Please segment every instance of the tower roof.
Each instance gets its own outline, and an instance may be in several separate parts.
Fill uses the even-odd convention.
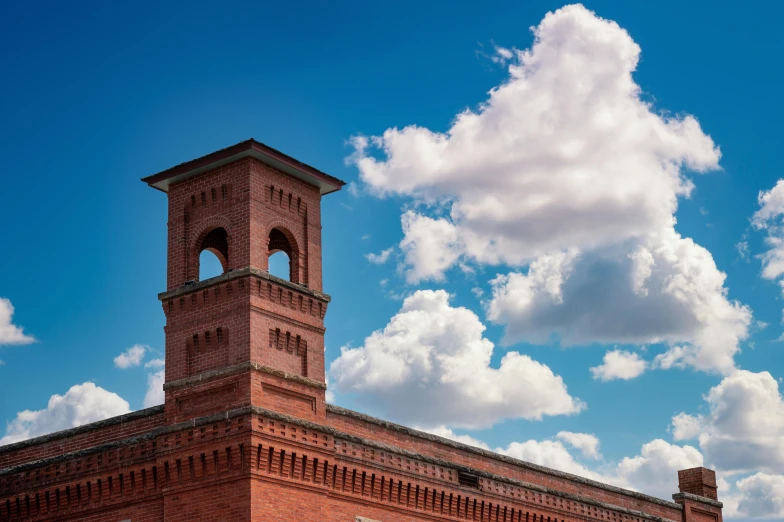
[[[297,160],[252,138],[237,144],[175,166],[155,174],[142,178],[143,183],[167,193],[170,185],[215,168],[246,157],[252,157],[283,172],[319,188],[322,195],[337,191],[344,186],[345,182]]]

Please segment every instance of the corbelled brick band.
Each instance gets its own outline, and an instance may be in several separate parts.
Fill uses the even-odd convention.
[[[251,139],[144,179],[169,195],[168,289],[159,296],[166,318],[166,404],[0,448],[0,521],[71,521],[278,521],[373,522],[439,520],[468,520],[492,522],[703,522],[723,520],[712,471],[701,468],[679,472],[680,492],[668,501],[517,460],[325,403],[324,318],[330,298],[322,292],[320,197],[341,188],[343,182]],[[225,273],[199,282],[199,255],[205,249],[216,254]],[[269,275],[267,258],[282,250],[291,260],[288,280]]]

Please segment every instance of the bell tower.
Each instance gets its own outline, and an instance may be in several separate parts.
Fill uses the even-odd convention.
[[[320,197],[340,189],[345,183],[252,139],[147,177],[142,181],[168,194],[168,245],[167,290],[159,295],[166,318],[165,416],[170,423],[246,406],[255,406],[314,420],[325,415],[324,318],[330,298],[322,292]],[[224,271],[222,275],[199,281],[199,256],[206,249],[217,256]],[[268,256],[280,251],[287,253],[290,265],[288,278],[275,277],[268,272]]]

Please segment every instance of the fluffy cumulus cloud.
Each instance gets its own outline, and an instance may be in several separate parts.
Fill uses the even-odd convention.
[[[124,352],[114,358],[114,364],[116,368],[125,369],[135,367],[140,365],[148,348],[141,345],[134,345]]]
[[[64,395],[52,395],[46,408],[34,411],[26,410],[19,412],[14,419],[7,423],[5,435],[0,440],[0,445],[7,444],[101,420],[130,412],[129,403],[116,394],[97,386],[91,382],[86,383],[72,386]]]
[[[532,463],[606,483],[618,484],[619,479],[611,475],[599,473],[579,462],[569,451],[560,440],[548,440],[538,441],[533,439],[523,442],[512,442],[505,448],[497,448],[497,452],[517,459]]]
[[[725,278],[708,251],[674,230],[678,199],[689,196],[695,186],[687,173],[717,169],[721,152],[692,115],[664,115],[645,100],[633,78],[641,50],[624,29],[579,5],[570,5],[547,15],[534,30],[535,42],[527,51],[505,50],[497,62],[508,63],[509,77],[478,108],[459,113],[446,133],[414,125],[386,130],[381,136],[355,138],[353,160],[366,186],[377,195],[398,194],[420,203],[402,216],[404,238],[401,243],[410,282],[443,279],[445,271],[456,265],[476,264],[511,265],[515,271],[495,278],[488,313],[490,320],[506,326],[506,340],[545,343],[556,338],[565,344],[606,343],[667,343],[667,352],[655,362],[661,368],[688,366],[725,374],[732,371],[739,343],[747,337],[751,316],[749,308],[728,299]]]
[[[14,345],[29,344],[34,342],[35,338],[24,333],[23,329],[13,323],[14,308],[10,300],[5,298],[0,298],[0,345]]]
[[[608,352],[604,355],[602,364],[589,369],[594,379],[603,381],[618,380],[616,379],[627,380],[633,379],[641,375],[646,369],[649,364],[636,353],[620,350],[613,350]]]
[[[559,415],[579,412],[585,405],[569,394],[563,380],[548,367],[518,352],[506,353],[496,369],[489,364],[495,345],[483,336],[485,327],[475,313],[465,308],[451,306],[446,291],[420,290],[405,299],[402,307],[384,329],[373,332],[359,348],[343,347],[340,355],[330,366],[331,383],[337,391],[345,393],[356,392],[359,400],[368,402],[388,416],[426,428],[447,425],[458,427],[486,427],[505,418],[541,419],[544,415]]]
[[[530,264],[527,273],[515,272],[493,279],[493,296],[488,307],[488,316],[492,322],[507,324],[506,335],[508,341],[525,340],[544,344],[556,333],[563,345],[576,345],[594,342],[650,344],[666,342],[670,348],[655,361],[662,368],[690,366],[701,370],[729,373],[734,367],[734,357],[739,349],[739,343],[748,336],[751,314],[747,307],[727,299],[724,283],[725,274],[718,270],[709,251],[668,228],[654,244],[638,245],[628,254],[628,245],[578,254],[569,252],[543,256]]]
[[[779,519],[784,518],[784,475],[772,475],[764,473],[757,473],[737,481],[735,485],[737,492],[733,501],[733,515],[742,517],[757,518],[774,518]]]
[[[673,418],[671,431],[675,440],[697,439],[700,447],[709,463],[720,471],[737,473],[759,471],[774,473],[784,473],[784,402],[777,381],[767,372],[756,373],[744,370],[738,370],[725,378],[705,396],[709,412],[699,415],[680,413]]]
[[[677,484],[677,471],[703,465],[703,457],[699,450],[689,445],[680,446],[669,443],[661,439],[657,439],[643,445],[639,455],[632,457],[625,457],[617,466],[617,473],[629,485],[635,489],[656,496],[669,499],[672,494],[678,491]]]
[[[599,452],[600,440],[593,434],[578,433],[565,431],[560,431],[556,437],[581,452],[583,456],[592,459],[598,459],[602,457]]]

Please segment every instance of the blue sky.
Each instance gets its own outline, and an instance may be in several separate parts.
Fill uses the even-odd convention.
[[[0,418],[7,423],[6,436],[28,436],[94,419],[90,412],[141,408],[163,352],[163,315],[155,295],[165,288],[166,197],[138,179],[251,136],[349,182],[352,189],[328,196],[323,205],[324,288],[333,298],[327,318],[327,363],[354,349],[330,374],[336,403],[452,436],[466,436],[513,455],[664,496],[676,491],[674,468],[700,462],[719,471],[731,518],[784,517],[784,403],[780,396],[782,315],[777,257],[784,198],[773,188],[783,175],[779,163],[782,73],[776,62],[783,50],[775,4],[762,11],[724,2],[586,2],[587,11],[554,2],[449,2],[283,6],[248,3],[221,9],[207,3],[111,5],[7,4],[0,8],[0,92],[4,242],[0,268],[0,376]],[[461,399],[487,414],[460,416],[447,405],[456,389],[433,384],[447,374],[410,362],[423,353],[482,368],[488,380]],[[406,359],[399,382],[372,382],[361,374],[379,362],[373,354]],[[140,359],[118,369],[115,357],[136,345],[145,347]],[[429,427],[418,407],[422,402],[449,413]],[[47,410],[67,408],[67,425],[46,421]],[[44,411],[33,428],[16,417],[22,410]],[[434,333],[412,319],[419,315],[448,326]],[[520,354],[504,375],[499,372],[506,353]],[[466,109],[477,117],[475,124],[454,122]],[[87,382],[64,401],[49,399]],[[493,391],[504,395],[500,405],[484,402]],[[493,347],[489,368],[481,359],[490,342]],[[400,397],[403,410],[391,410],[388,399]],[[472,348],[455,356],[453,340]],[[367,259],[391,249],[384,263]]]

